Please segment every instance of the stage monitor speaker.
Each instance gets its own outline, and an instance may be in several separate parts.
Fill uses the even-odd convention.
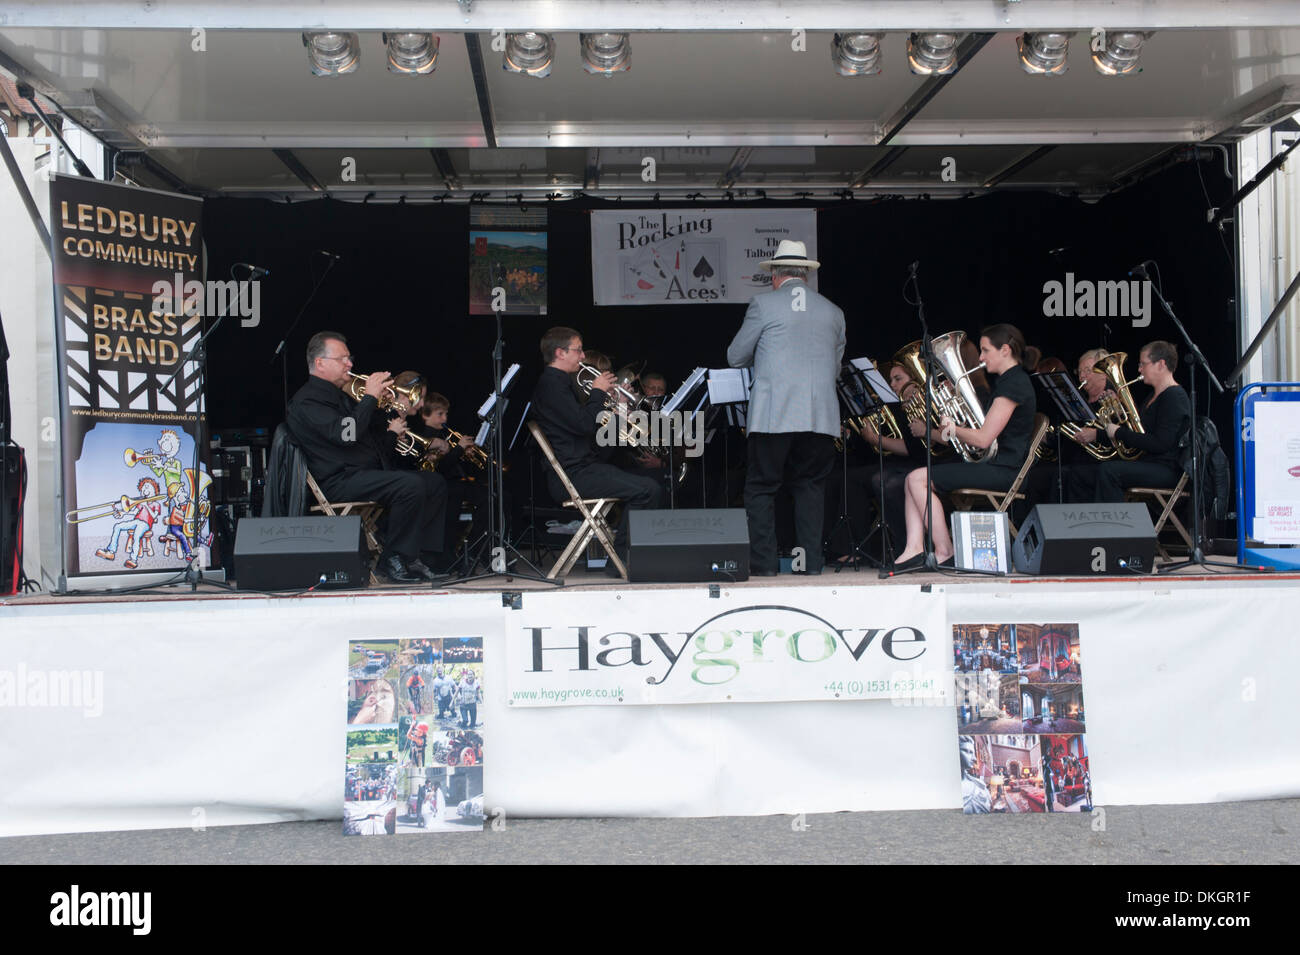
[[[628,541],[629,545],[627,562],[630,580],[634,582],[683,582],[706,581],[723,583],[749,579],[749,542],[746,515],[744,509],[659,509],[629,511]]]
[[[1154,568],[1156,535],[1146,505],[1141,503],[1116,504],[1040,504],[1033,509],[1021,527],[1012,549],[1016,571],[1024,574],[1082,576],[1151,572]]]
[[[353,515],[264,518],[243,518],[237,526],[234,550],[238,589],[268,591],[293,589],[304,590],[316,586],[323,588],[363,588],[369,585],[369,556],[363,539],[360,517]]]

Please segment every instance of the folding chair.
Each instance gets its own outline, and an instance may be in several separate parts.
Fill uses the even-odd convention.
[[[308,486],[318,504],[310,508],[310,512],[321,513],[327,516],[344,516],[355,515],[360,517],[364,536],[370,555],[370,583],[377,586],[382,583],[374,572],[374,568],[382,551],[378,538],[377,521],[383,510],[383,506],[379,502],[371,501],[357,501],[333,503],[328,500],[311,473],[307,470],[306,477]]]
[[[569,496],[569,500],[563,502],[563,506],[576,508],[582,518],[582,523],[547,575],[549,580],[567,574],[594,535],[625,581],[628,580],[628,571],[616,551],[606,518],[613,505],[619,502],[619,498],[583,499],[556,459],[554,452],[537,423],[530,421],[528,427],[538,445]]]
[[[1172,521],[1175,528],[1190,551],[1194,549],[1190,534],[1174,512],[1174,508],[1181,499],[1190,497],[1187,487],[1189,480],[1188,474],[1184,471],[1174,488],[1159,488],[1137,487],[1127,488],[1125,496],[1128,501],[1147,503],[1152,503],[1161,508],[1161,513],[1154,526],[1156,538],[1156,546],[1160,556],[1167,561],[1172,558],[1160,541],[1160,535],[1167,522]]]
[[[976,505],[989,505],[996,512],[1007,513],[1010,506],[1014,501],[1026,499],[1018,490],[1036,459],[1037,450],[1043,441],[1049,426],[1049,419],[1044,413],[1035,414],[1033,435],[1026,458],[1009,489],[1004,491],[969,488],[956,489],[949,493],[954,510],[974,510]],[[1018,529],[1008,513],[1008,522],[1012,536],[1018,536]]]

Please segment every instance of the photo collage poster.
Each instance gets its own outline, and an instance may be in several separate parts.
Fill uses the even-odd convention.
[[[1082,680],[1083,667],[1079,624],[977,623],[953,626],[953,642],[963,811],[968,814],[1042,812],[1087,812],[1093,809],[1092,781],[1085,735],[1086,726]]]
[[[345,757],[343,835],[386,835],[421,832],[463,832],[484,830],[483,640],[482,636],[369,640],[349,643],[347,682],[348,694]]]

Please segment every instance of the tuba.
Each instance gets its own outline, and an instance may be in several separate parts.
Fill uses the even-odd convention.
[[[935,384],[936,404],[942,404],[944,413],[960,427],[978,430],[984,423],[984,412],[968,376],[985,366],[982,362],[970,369],[966,369],[959,349],[966,336],[965,332],[954,331],[933,339],[931,345],[937,361],[946,377]],[[968,462],[992,461],[997,452],[997,441],[993,441],[987,449],[976,448],[954,437],[950,442],[956,451]]]
[[[404,397],[412,414],[423,405],[425,387],[422,379],[416,379],[410,386],[398,386],[390,382],[386,387],[383,395],[378,401],[379,409],[386,411],[399,411],[396,401],[399,396]],[[359,401],[365,397],[365,387],[368,376],[348,372],[350,381],[343,390],[355,400]]]
[[[960,427],[976,429],[984,424],[984,413],[969,378],[972,373],[984,367],[983,362],[967,370],[960,353],[960,347],[967,334],[961,331],[955,331],[932,339],[931,346],[940,371],[932,385],[931,428],[940,428],[941,417],[948,416]],[[893,360],[904,367],[912,378],[925,387],[925,363],[920,354],[921,341],[915,341],[897,352]],[[997,441],[985,449],[977,448],[955,438],[949,444],[968,462],[992,461],[997,451]],[[919,394],[903,404],[908,420],[922,420],[924,416],[924,397]]]

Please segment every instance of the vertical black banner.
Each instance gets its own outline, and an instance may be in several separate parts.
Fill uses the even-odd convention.
[[[205,464],[194,474],[194,442],[201,439],[197,367],[188,366],[164,392],[163,387],[201,333],[204,295],[201,230],[202,202],[198,199],[76,177],[58,176],[51,183],[51,230],[56,323],[60,367],[61,453],[65,505],[64,572],[69,577],[150,570],[181,570],[193,558],[210,565],[207,486],[211,483]],[[196,538],[192,522],[196,508],[201,514]]]

